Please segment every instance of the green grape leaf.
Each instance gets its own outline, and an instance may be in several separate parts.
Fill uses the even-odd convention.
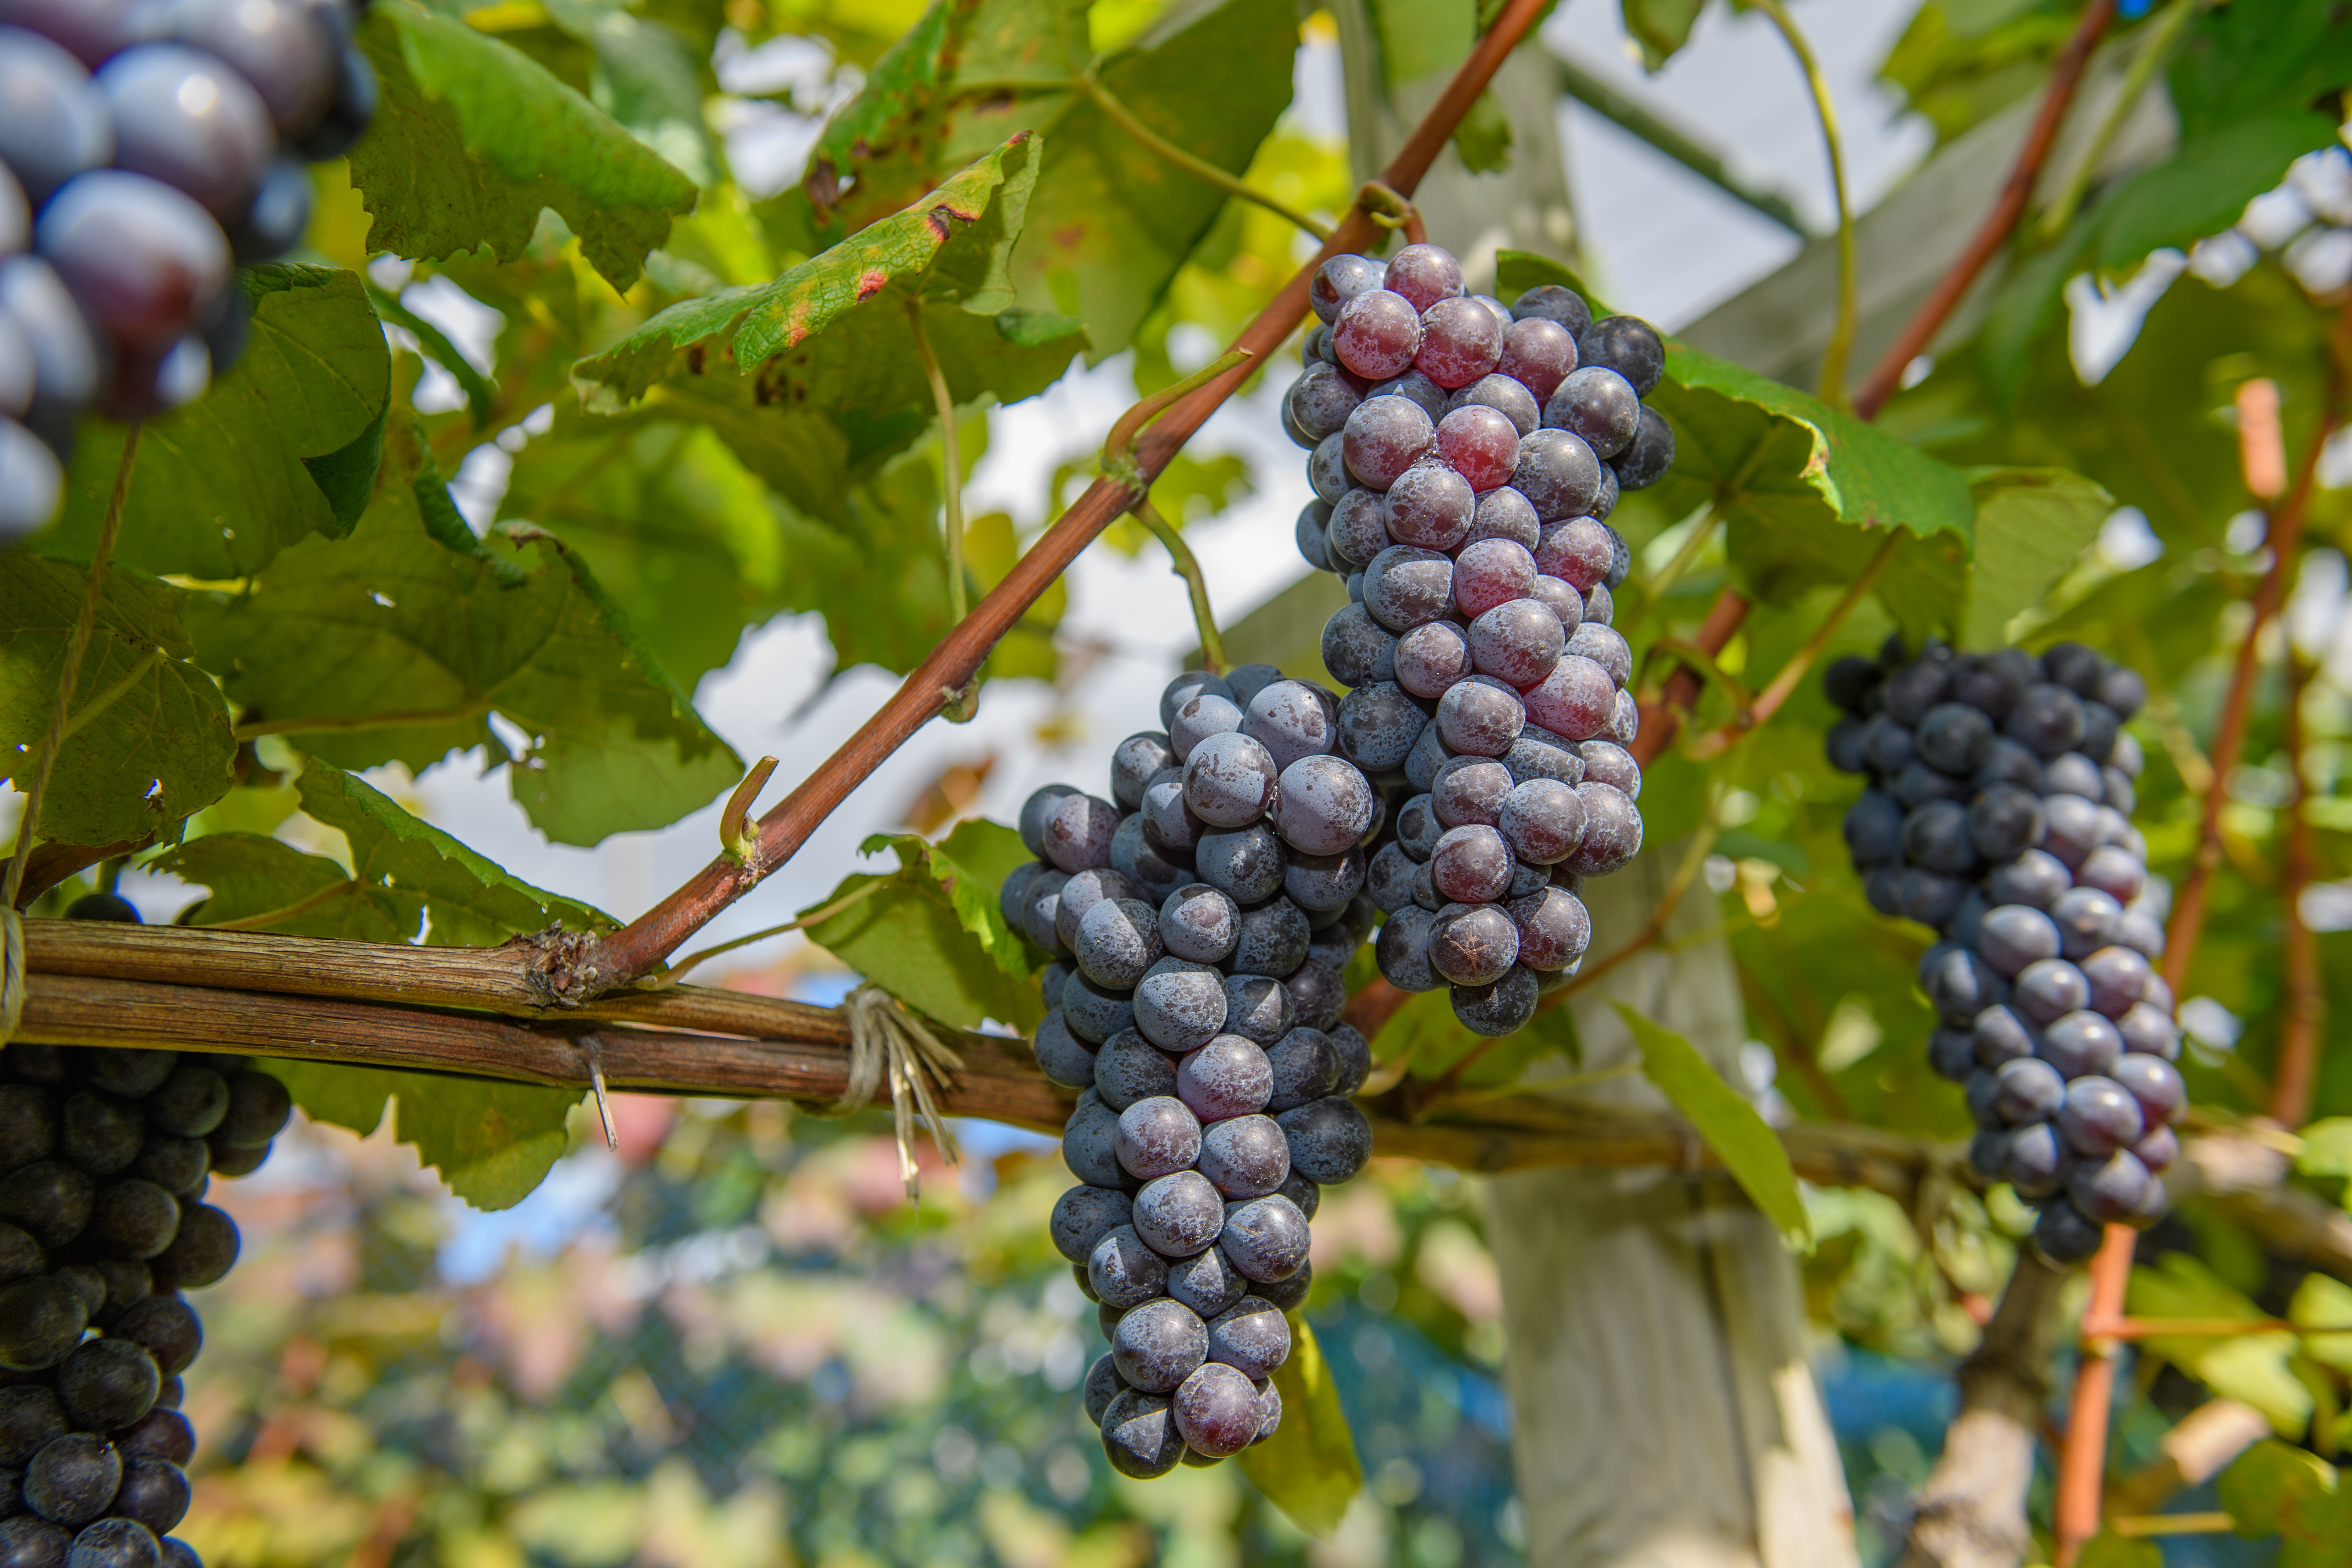
[[[871,835],[861,846],[861,854],[873,855],[887,847],[896,852],[903,868],[923,868],[947,895],[961,926],[1007,975],[1021,981],[1034,972],[1025,940],[1006,923],[999,908],[998,892],[1010,871],[1032,859],[1015,830],[981,818],[960,823],[945,839],[935,843],[912,834]]]
[[[1311,572],[1220,631],[1228,659],[1234,665],[1255,662],[1271,663],[1293,679],[1314,680],[1337,689],[1339,685],[1323,667],[1320,649],[1321,630],[1330,616],[1349,603],[1346,587],[1334,574]],[[1186,668],[1199,668],[1200,652],[1196,647],[1185,656]]]
[[[877,836],[863,847],[870,855],[887,845],[898,850],[901,865],[893,874],[849,876],[820,904],[801,911],[802,918],[824,914],[805,930],[809,938],[866,978],[915,1009],[954,1028],[974,1030],[991,1019],[1028,1034],[1045,1016],[1041,993],[995,907],[995,889],[1007,870],[1004,829],[992,824],[969,824],[935,846],[900,836]]]
[[[1468,54],[1477,36],[1477,19],[1473,0],[1369,0],[1367,6],[1374,35],[1382,85],[1389,93],[1428,76],[1454,68]]]
[[[513,542],[536,562],[525,571],[488,554],[457,554],[425,531],[423,506],[446,502],[446,490],[427,474],[408,489],[386,487],[352,537],[336,544],[310,539],[287,551],[240,595],[212,595],[190,608],[205,658],[255,723],[297,737],[309,752],[346,769],[397,760],[418,772],[455,750],[481,744],[494,760],[507,756],[488,721],[495,711],[528,736],[528,752],[509,768],[509,787],[534,824],[557,842],[592,846],[614,832],[661,826],[706,804],[741,776],[741,762],[704,724],[581,563],[551,536],[524,531]]]
[[[954,168],[1020,130],[1045,136],[1048,146],[1028,217],[1029,240],[1013,259],[1024,305],[1083,320],[1097,359],[1126,347],[1228,202],[1224,193],[1160,159],[1073,84],[1091,57],[1086,5],[1078,0],[940,0],[877,64],[864,90],[826,124],[803,185],[827,238],[856,231],[908,203]],[[1248,0],[1171,7],[1140,38],[1103,54],[1095,65],[1102,89],[1150,132],[1215,166],[1240,175],[1290,100],[1297,37],[1294,12]]]
[[[2317,1177],[2352,1177],[2352,1117],[2330,1117],[2307,1124],[2300,1134],[2302,1146],[2295,1158],[2296,1170],[2304,1175]]]
[[[318,1062],[274,1060],[267,1067],[311,1118],[344,1127],[364,1137],[382,1125],[388,1104],[394,1112],[395,1141],[415,1147],[422,1164],[436,1169],[452,1192],[478,1210],[509,1209],[537,1188],[569,1145],[568,1119],[583,1099],[577,1090]]]
[[[2116,503],[2103,487],[2062,469],[1983,469],[1971,476],[1976,506],[1972,560],[1944,541],[1930,541],[1899,552],[1879,582],[1879,596],[1906,628],[1935,627],[1968,648],[2000,646],[2013,617],[2038,604],[2095,538]]]
[[[2292,1299],[2287,1316],[2299,1329],[2306,1331],[2302,1348],[2312,1359],[2340,1372],[2352,1373],[2352,1285],[2315,1271],[2306,1276]]]
[[[2236,1398],[2260,1411],[2284,1436],[2301,1433],[2311,1420],[2314,1398],[2289,1366],[2298,1343],[2291,1332],[2218,1336],[2150,1336],[2142,1342],[2144,1353],[2168,1361],[2220,1395]],[[2244,1295],[2230,1287],[2201,1260],[2187,1253],[2166,1254],[2156,1266],[2134,1268],[2126,1294],[2126,1311],[2134,1317],[2215,1320],[2260,1320],[2270,1316]]]
[[[2111,1530],[2103,1530],[2100,1534],[2085,1544],[2076,1561],[2077,1568],[2163,1568],[2163,1553],[2155,1543],[2117,1535]]]
[[[1505,248],[1496,252],[1496,295],[1509,304],[1527,289],[1544,285],[1563,286],[1580,295],[1596,319],[1612,313],[1581,274],[1568,266],[1540,253]]]
[[[1887,570],[1898,582],[1915,559],[1937,563],[1972,548],[1975,505],[1968,475],[1802,392],[1680,345],[1668,345],[1665,376],[1647,400],[1674,426],[1677,449],[1674,467],[1655,489],[1656,500],[1674,515],[1710,500],[1724,516],[1730,564],[1753,598],[1782,602],[1822,582],[1851,582],[1875,554],[1891,527],[1910,534]]]
[[[1709,1145],[1758,1208],[1780,1229],[1786,1246],[1810,1250],[1813,1231],[1784,1145],[1748,1099],[1733,1089],[1685,1037],[1654,1023],[1621,1002],[1612,1003],[1642,1050],[1643,1072]]]
[[[543,208],[552,208],[577,237],[588,261],[619,290],[635,284],[646,256],[667,237],[672,218],[693,209],[695,184],[604,112],[520,51],[454,18],[409,0],[385,0],[362,21],[358,37],[382,83],[382,102],[373,123],[350,157],[351,176],[373,218],[368,247],[411,258],[439,258],[487,247],[502,261],[518,258],[531,239]]]
[[[307,265],[241,268],[238,279],[255,310],[241,358],[202,398],[142,425],[113,562],[157,574],[182,574],[207,581],[231,580],[259,571],[287,546],[311,533],[341,537],[358,521],[373,485],[390,396],[389,361],[382,328],[357,273]],[[79,431],[59,521],[28,543],[44,553],[87,561],[93,552],[121,466],[126,426],[91,418]]]
[[[2352,30],[2346,29],[2336,0],[2273,0],[2263,5],[2215,7],[2198,16],[2167,68],[2167,85],[2186,141],[2192,142],[2215,128],[2274,112],[2282,104],[2307,104],[2352,82]]]
[[[1302,1313],[1288,1313],[1292,1340],[1290,1357],[1271,1374],[1283,1403],[1283,1420],[1275,1436],[1243,1451],[1239,1466],[1259,1490],[1301,1529],[1319,1538],[1330,1538],[1363,1485],[1361,1463],[1329,1369],[1310,1323]]]
[[[195,649],[181,620],[189,595],[119,566],[107,574],[75,689],[63,746],[51,773],[36,831],[45,839],[99,846],[145,838],[221,798],[231,786],[235,741],[219,688],[189,659]],[[58,687],[85,597],[89,574],[79,567],[20,552],[0,553],[0,729],[14,743],[0,748],[0,766],[16,790],[28,793],[54,714]]]
[[[2217,1483],[2218,1500],[2231,1517],[2235,1532],[2245,1538],[2279,1537],[2281,1568],[2341,1568],[2352,1560],[2352,1488],[2344,1487],[2339,1471],[2316,1455],[2276,1439],[2264,1439],[2245,1451],[2223,1471]]]
[[[144,868],[166,872],[208,890],[208,896],[180,916],[179,923],[202,927],[238,921],[242,929],[291,935],[387,943],[410,942],[418,929],[425,900],[411,889],[353,879],[337,860],[302,852],[274,837],[246,832],[223,832],[194,838],[148,861]]]
[[[1685,45],[1706,0],[1623,0],[1622,10],[1625,27],[1641,47],[1645,68],[1654,73]]]
[[[431,945],[490,945],[558,923],[577,933],[614,930],[619,923],[593,907],[544,891],[509,874],[442,830],[415,816],[356,775],[314,760],[298,783],[302,808],[314,820],[342,834],[348,845],[354,879],[398,897],[420,901],[431,925],[426,941]],[[413,919],[405,934],[413,936],[416,928]]]

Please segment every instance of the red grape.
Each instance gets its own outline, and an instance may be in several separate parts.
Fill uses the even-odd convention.
[[[1436,427],[1435,438],[1439,454],[1467,483],[1474,491],[1486,492],[1507,484],[1516,468],[1520,436],[1506,414],[1482,405],[1469,405],[1448,413]]]
[[[1398,375],[1414,365],[1423,333],[1420,310],[1403,296],[1386,289],[1369,290],[1349,300],[1333,322],[1333,347],[1343,368],[1376,382]]]
[[[1422,337],[1413,364],[1436,384],[1450,391],[1469,384],[1495,370],[1502,353],[1503,331],[1490,311],[1473,299],[1443,299],[1424,310],[1421,322]]]
[[[1578,367],[1577,342],[1567,328],[1556,321],[1541,318],[1531,318],[1516,321],[1507,331],[1498,370],[1526,386],[1538,403],[1551,397],[1562,380]]]

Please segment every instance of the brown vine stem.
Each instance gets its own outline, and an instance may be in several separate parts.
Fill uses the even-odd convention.
[[[2137,1235],[2130,1226],[2110,1225],[2090,1269],[2091,1296],[2082,1319],[2083,1342],[2064,1437],[2061,1445],[2053,1519],[2058,1568],[2071,1568],[2086,1542],[2098,1533],[2106,1463],[2106,1437],[2119,1344],[2110,1329],[2122,1316]]]
[[[568,1003],[591,997],[649,973],[693,933],[789,858],[848,795],[974,679],[991,649],[1105,527],[1132,508],[1183,444],[1247,379],[1251,367],[1241,363],[1182,396],[1135,440],[1136,478],[1100,477],[1030,549],[971,614],[953,627],[877,714],[761,821],[756,849],[740,867],[722,856],[617,933],[546,960],[542,981],[550,997]],[[1381,177],[1402,195],[1412,194],[1505,58],[1546,8],[1549,0],[1510,0]],[[1234,345],[1264,363],[1307,313],[1307,285],[1324,258],[1370,246],[1381,231],[1360,205],[1351,209],[1316,254],[1240,333]]]
[[[2196,851],[2176,897],[2164,962],[2164,977],[2177,996],[2180,993],[2200,937],[2211,879],[2224,858],[2221,819],[2227,802],[2229,780],[2240,759],[2251,718],[2260,666],[2260,646],[2264,629],[2282,608],[2314,490],[2321,450],[2346,416],[2347,366],[2352,366],[2352,302],[2339,309],[2328,342],[2330,359],[2326,406],[2298,466],[2292,489],[2273,516],[2266,543],[2272,558],[2252,598],[2252,616],[2239,648],[2209,757],[2212,778],[2205,794]]]
[[[16,909],[46,794],[58,756],[68,739],[72,701],[91,637],[112,551],[119,534],[143,426],[134,422],[127,429],[117,473],[94,552],[76,624],[69,638],[38,761],[17,830],[17,839],[0,889],[0,909]]]
[[[2302,897],[2315,879],[2316,862],[2308,812],[2309,787],[2305,770],[2306,734],[2302,707],[2316,668],[2290,648],[2290,689],[2286,710],[2285,741],[2294,795],[2287,810],[2283,861],[2284,959],[2285,1004],[2273,1070],[2270,1114],[2284,1128],[2299,1128],[2309,1119],[2326,996],[2316,937],[2303,914]]]

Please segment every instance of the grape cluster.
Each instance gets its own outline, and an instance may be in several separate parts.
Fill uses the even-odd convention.
[[[235,1262],[240,1242],[233,1220],[204,1201],[212,1174],[245,1174],[259,1165],[291,1111],[286,1089],[239,1058],[122,1048],[68,1048],[17,1041],[0,1052],[0,1564],[7,1568],[202,1568],[193,1549],[168,1534],[188,1510],[194,1432],[180,1411],[183,1373],[201,1348],[202,1325],[180,1291],[217,1282]],[[77,901],[68,917],[136,921],[129,904],[107,893]]]
[[[302,240],[311,212],[311,182],[300,161],[340,157],[363,131],[377,103],[375,78],[350,35],[363,0],[0,0],[0,541],[39,528],[56,512],[74,421],[88,409],[123,420],[147,417],[193,400],[241,351],[248,309],[233,283],[232,267],[280,258]]]
[[[1655,483],[1674,458],[1672,427],[1642,400],[1663,374],[1664,347],[1648,324],[1622,315],[1594,321],[1584,299],[1557,284],[1528,289],[1514,304],[1465,293],[1455,258],[1427,244],[1407,246],[1387,263],[1348,254],[1324,263],[1309,290],[1318,320],[1284,405],[1286,430],[1306,448],[1315,497],[1297,520],[1297,547],[1311,564],[1346,576],[1350,603],[1328,622],[1320,647],[1327,669],[1351,689],[1339,707],[1338,750],[1373,778],[1403,781],[1391,836],[1370,859],[1366,887],[1383,917],[1376,952],[1382,975],[1407,992],[1449,985],[1455,1016],[1482,1036],[1506,1036],[1531,1019],[1540,996],[1576,973],[1591,936],[1580,881],[1626,865],[1642,843],[1632,650],[1610,621],[1632,558],[1625,541],[1604,521],[1622,492]]]
[[[1220,1460],[1274,1433],[1282,1412],[1270,1375],[1290,1352],[1288,1319],[1309,1288],[1308,1228],[1323,1185],[1352,1178],[1370,1155],[1371,1129],[1350,1098],[1371,1067],[1367,1041],[1342,1019],[1347,963],[1372,928],[1363,853],[1386,815],[1381,796],[1337,747],[1341,707],[1322,689],[1256,665],[1181,674],[1161,696],[1162,731],[1130,735],[1113,751],[1109,800],[1056,784],[1036,791],[1021,812],[1022,839],[1040,858],[1007,878],[1000,897],[1004,918],[1055,959],[1045,973],[1048,1013],[1034,1041],[1039,1065],[1053,1081],[1085,1090],[1065,1130],[1063,1157],[1081,1183],[1057,1200],[1049,1226],[1113,1348],[1087,1373],[1084,1400],[1115,1468],[1135,1478]]]
[[[2180,1152],[2174,1128],[2187,1110],[2172,994],[2152,965],[2163,953],[2162,890],[2146,874],[2146,844],[2130,822],[2144,754],[2123,725],[2147,698],[2141,678],[2077,644],[2056,643],[2038,658],[2019,647],[1968,656],[1932,644],[1915,660],[1892,640],[1879,660],[1843,658],[1825,673],[1828,694],[1844,711],[1826,742],[1832,765],[1871,780],[1844,819],[1844,837],[1873,907],[1930,925],[1942,936],[1920,962],[1920,984],[1940,1020],[1927,1049],[1936,1072],[1963,1085],[1979,1131],[1969,1149],[1973,1165],[2041,1209],[2033,1240],[2056,1263],[2080,1262],[2097,1249],[2105,1223],[2152,1224],[2168,1203],[2162,1173]]]

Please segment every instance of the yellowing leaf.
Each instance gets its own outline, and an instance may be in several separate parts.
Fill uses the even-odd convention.
[[[1289,1313],[1293,1345],[1289,1358],[1271,1374],[1283,1401],[1283,1423],[1274,1436],[1244,1451],[1238,1461],[1244,1472],[1294,1523],[1315,1536],[1329,1538],[1364,1482],[1349,1425],[1311,1325],[1301,1313]]]
[[[2238,1399],[2260,1410],[2282,1436],[2297,1436],[2310,1424],[2314,1406],[2310,1392],[2294,1373],[2289,1364],[2298,1347],[2294,1335],[2282,1331],[2217,1336],[2152,1336],[2141,1342],[2144,1352],[2170,1362],[2219,1394]],[[2246,1297],[2225,1283],[2202,1261],[2186,1253],[2169,1253],[2152,1268],[2134,1268],[2127,1291],[2126,1310],[2134,1317],[2249,1321],[2269,1316]]]

